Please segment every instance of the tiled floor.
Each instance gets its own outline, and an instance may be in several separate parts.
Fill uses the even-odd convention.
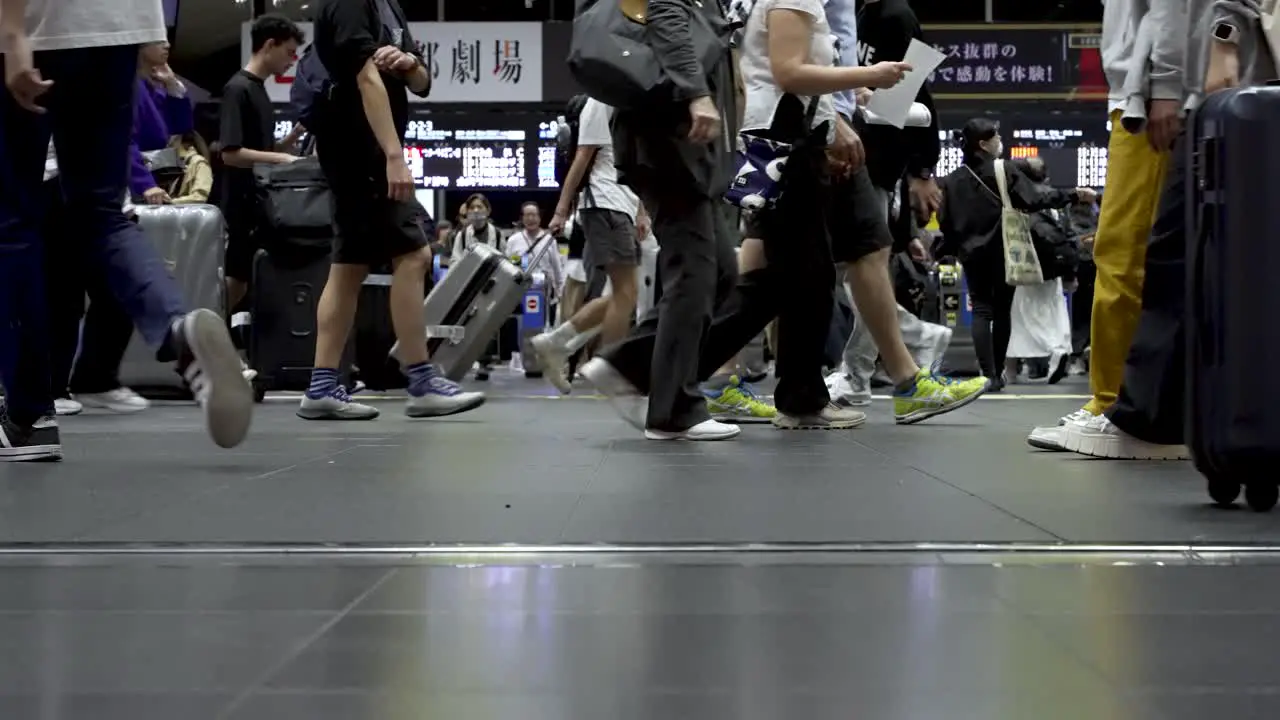
[[[1274,718],[1279,701],[1280,555],[1204,556],[1194,550],[1155,555],[1156,545],[1280,544],[1280,517],[1211,508],[1199,477],[1185,464],[1124,464],[1037,453],[1022,444],[1026,429],[1077,408],[1079,385],[982,400],[966,411],[917,427],[894,427],[885,402],[875,404],[869,427],[848,433],[784,433],[751,427],[738,442],[702,445],[650,443],[637,438],[597,399],[548,399],[539,387],[506,378],[492,403],[472,415],[434,422],[406,421],[391,402],[374,424],[304,424],[286,401],[262,406],[252,439],[236,452],[219,452],[204,438],[195,409],[171,404],[131,418],[84,416],[64,422],[69,457],[60,465],[0,466],[0,644],[0,718],[19,720],[396,720],[447,719],[878,720],[1181,720]],[[563,546],[461,558],[370,553],[365,546],[510,543]],[[987,554],[980,545],[1009,545],[1063,545],[1058,554]],[[934,551],[899,552],[892,544],[947,543]],[[1097,544],[1135,544],[1110,555],[1083,547]],[[584,553],[584,544],[622,545]]]

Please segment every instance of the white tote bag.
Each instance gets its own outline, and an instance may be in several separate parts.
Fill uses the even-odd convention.
[[[1041,266],[1032,238],[1027,215],[1012,206],[1008,192],[1008,183],[1003,159],[994,162],[996,178],[1002,206],[1001,223],[1006,282],[1012,286],[1038,285],[1044,282]]]

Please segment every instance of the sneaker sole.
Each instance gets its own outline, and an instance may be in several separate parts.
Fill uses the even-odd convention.
[[[105,410],[116,414],[127,415],[138,413],[150,409],[150,405],[142,406],[131,406],[113,405],[106,403],[101,403],[90,400],[89,401],[81,400],[82,405],[87,409]]]
[[[407,407],[405,413],[407,417],[414,419],[445,417],[460,414],[474,410],[485,404],[487,397],[482,394],[479,398],[470,402],[456,407],[438,411],[419,407]]]
[[[380,417],[380,412],[376,411],[371,414],[358,415],[352,414],[347,415],[320,410],[308,410],[300,409],[296,412],[296,416],[304,420],[313,421],[326,421],[349,422],[371,421]]]
[[[199,309],[187,316],[185,328],[192,352],[206,376],[210,387],[204,410],[210,435],[217,446],[227,449],[234,448],[243,442],[251,426],[254,405],[252,385],[242,375],[241,359],[221,317],[208,309]]]
[[[63,452],[61,446],[46,445],[17,448],[7,448],[0,451],[0,462],[25,462],[58,461],[63,460]]]
[[[1181,449],[1172,448],[1150,447],[1143,452],[1135,453],[1131,452],[1122,453],[1114,447],[1113,436],[1077,435],[1065,437],[1064,450],[1082,455],[1103,459],[1150,461],[1185,461],[1190,459],[1188,453]]]
[[[774,418],[768,418],[752,416],[742,416],[726,414],[719,414],[713,413],[712,418],[719,422],[738,425],[767,424],[772,422]]]
[[[579,374],[598,394],[606,398],[609,404],[618,416],[637,430],[643,432],[648,432],[640,418],[634,416],[623,403],[623,398],[640,400],[642,396],[629,394],[619,395],[605,388],[605,383],[600,381],[589,373],[583,372],[580,368]]]
[[[804,422],[784,420],[776,420],[771,423],[778,429],[783,430],[847,430],[859,428],[867,422],[865,417],[859,420],[845,421]]]
[[[741,431],[714,435],[695,436],[691,436],[686,433],[669,433],[650,430],[644,430],[644,437],[649,440],[660,441],[672,441],[711,442],[729,440],[738,437]]]
[[[895,423],[902,425],[916,424],[923,421],[958,410],[974,402],[991,390],[989,386],[956,403],[942,407],[923,410],[900,417],[895,415]]]
[[[1049,441],[1037,439],[1029,436],[1026,441],[1029,446],[1035,449],[1058,452],[1066,452],[1066,447],[1061,443],[1054,443]]]

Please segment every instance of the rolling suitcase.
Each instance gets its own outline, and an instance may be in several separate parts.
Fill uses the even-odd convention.
[[[148,239],[163,258],[167,269],[176,280],[190,307],[207,308],[222,313],[224,293],[221,271],[224,251],[224,225],[222,212],[210,205],[137,206],[138,222]],[[190,397],[183,379],[170,364],[156,361],[156,352],[135,332],[121,364],[119,376],[122,384],[145,396],[157,398]]]
[[[250,297],[252,319],[248,352],[249,365],[259,373],[254,383],[258,399],[267,391],[302,391],[308,388],[314,359],[317,328],[317,306],[329,274],[330,262],[328,257],[322,257],[300,266],[277,262],[266,250],[260,250],[255,257]],[[341,382],[349,387],[350,351],[342,363],[344,370]]]
[[[499,251],[487,245],[479,244],[468,251],[433,290],[423,304],[430,357],[446,376],[455,381],[460,381],[483,354],[502,328],[519,306],[529,286],[529,274],[511,262]],[[557,245],[547,242],[530,263],[530,267],[537,267],[544,253]]]
[[[1267,162],[1280,155],[1280,87],[1230,89],[1207,97],[1191,119],[1188,147],[1189,159],[1187,326],[1188,405],[1186,415],[1186,440],[1198,470],[1207,478],[1210,497],[1221,505],[1233,504],[1243,487],[1247,503],[1255,511],[1269,511],[1277,504],[1280,477],[1272,470],[1280,459],[1280,393],[1268,382],[1256,380],[1258,370],[1280,365],[1280,336],[1276,333],[1273,311],[1280,302],[1280,286],[1273,275],[1280,264],[1280,217],[1269,211],[1280,194],[1280,177]]]

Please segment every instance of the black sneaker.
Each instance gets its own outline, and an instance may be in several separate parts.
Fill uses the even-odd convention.
[[[17,462],[60,461],[63,457],[58,426],[55,418],[51,417],[40,418],[31,428],[26,429],[20,428],[4,415],[0,415],[0,462]]]
[[[177,357],[177,369],[183,376],[205,415],[208,432],[215,443],[224,448],[236,448],[245,438],[251,425],[254,403],[254,392],[251,384],[242,373],[242,363],[225,323],[219,315],[207,309],[198,309],[185,316],[173,327],[172,340]]]

